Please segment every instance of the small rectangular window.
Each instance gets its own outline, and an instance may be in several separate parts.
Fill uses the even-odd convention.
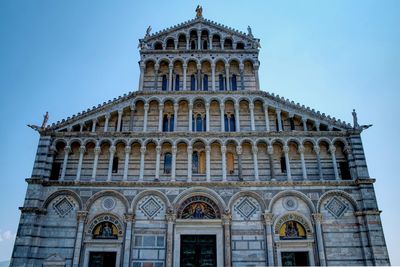
[[[51,174],[50,176],[50,180],[58,180],[60,174],[61,164],[62,163],[54,162],[52,166]]]
[[[282,173],[286,173],[287,169],[286,168],[286,159],[283,155],[280,160],[281,166],[281,171]]]
[[[118,173],[118,161],[119,161],[118,157],[114,157],[113,159],[112,168],[112,173]]]

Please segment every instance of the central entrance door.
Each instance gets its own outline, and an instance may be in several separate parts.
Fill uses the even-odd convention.
[[[309,266],[309,261],[308,252],[283,252],[281,253],[282,259],[282,265],[285,266]]]
[[[180,263],[180,267],[212,267],[217,265],[216,258],[216,235],[181,235]]]
[[[89,267],[115,267],[116,265],[116,252],[90,252],[89,261]]]

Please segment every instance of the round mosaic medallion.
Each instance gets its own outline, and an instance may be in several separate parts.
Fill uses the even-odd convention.
[[[291,197],[288,197],[283,200],[283,207],[287,210],[288,210],[292,211],[297,209],[298,205],[297,200],[295,198]]]
[[[107,197],[103,199],[102,204],[103,208],[106,210],[111,210],[115,207],[116,203],[114,199],[115,198],[109,197]]]

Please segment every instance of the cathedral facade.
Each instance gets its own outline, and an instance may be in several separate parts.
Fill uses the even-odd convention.
[[[364,127],[359,126],[354,112],[354,124],[351,125],[294,102],[261,90],[259,80],[259,39],[254,37],[250,28],[244,33],[203,18],[200,6],[195,18],[153,34],[150,26],[144,38],[139,40],[140,54],[140,76],[138,90],[108,101],[48,126],[36,127],[40,137],[32,175],[27,181],[28,186],[10,266],[107,266],[142,267],[207,266],[390,265],[373,186],[374,180],[369,176],[360,135]]]

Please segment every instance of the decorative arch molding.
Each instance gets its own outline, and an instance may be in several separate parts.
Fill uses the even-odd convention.
[[[311,237],[313,233],[313,227],[311,221],[307,218],[301,214],[297,212],[289,212],[291,213],[286,213],[279,216],[275,218],[273,226],[275,236],[276,235],[279,235],[279,232],[283,224],[289,221],[295,221],[299,223],[305,228],[307,235],[307,237]]]
[[[67,145],[70,146],[75,142],[79,143],[79,144],[81,147],[83,143],[82,139],[77,138],[73,138],[69,140]]]
[[[193,196],[204,196],[210,199],[216,203],[221,213],[225,211],[226,209],[226,205],[223,199],[214,191],[210,189],[203,187],[193,187],[182,192],[174,199],[173,204],[173,209],[178,210],[182,203],[187,199]]]
[[[318,138],[316,142],[318,146],[322,143],[320,142],[325,142],[329,145],[332,145],[332,141],[329,139],[325,137],[320,137],[322,138]]]
[[[321,210],[321,206],[322,204],[327,198],[335,196],[339,196],[344,198],[351,203],[351,204],[356,212],[357,211],[361,210],[355,199],[348,193],[344,191],[340,190],[331,190],[326,192],[319,198],[317,205],[317,211],[320,212]]]
[[[336,144],[334,143],[339,142],[343,143],[344,146],[346,146],[344,147],[349,146],[348,142],[345,138],[341,137],[335,137],[334,139],[333,137],[332,144]]]
[[[81,210],[83,206],[82,201],[78,194],[75,192],[70,190],[66,190],[60,190],[53,193],[49,196],[47,197],[42,206],[44,210],[48,208],[48,206],[52,200],[59,196],[66,195],[71,196],[74,200],[78,202],[79,208]]]
[[[304,194],[298,191],[294,190],[290,190],[286,191],[282,191],[275,195],[271,200],[268,206],[268,211],[271,212],[272,212],[273,205],[281,198],[288,196],[295,196],[299,198],[305,202],[308,207],[310,211],[310,213],[315,213],[316,210],[314,205],[310,199]]]
[[[132,202],[130,209],[131,209],[130,212],[133,212],[137,209],[137,205],[141,199],[147,196],[155,195],[156,196],[160,198],[164,203],[166,207],[166,209],[169,207],[171,207],[171,204],[169,200],[166,195],[161,192],[157,190],[145,190],[143,191],[142,191],[135,196]]]
[[[240,191],[242,192],[238,192],[231,197],[228,203],[227,208],[230,210],[232,210],[234,203],[241,197],[251,197],[255,199],[259,204],[261,208],[262,211],[266,209],[266,205],[264,201],[260,195],[254,192],[250,191]]]
[[[96,200],[104,196],[113,196],[120,200],[123,204],[125,207],[125,211],[127,211],[129,207],[129,203],[127,199],[120,193],[118,191],[112,190],[105,190],[98,192],[91,196],[86,202],[84,208],[84,210],[89,211],[90,208]]]
[[[91,236],[92,238],[93,231],[100,223],[107,222],[111,223],[117,228],[118,234],[118,239],[122,238],[124,233],[123,224],[121,218],[114,214],[108,213],[101,213],[93,218],[87,225],[86,232],[85,230],[86,235]]]

